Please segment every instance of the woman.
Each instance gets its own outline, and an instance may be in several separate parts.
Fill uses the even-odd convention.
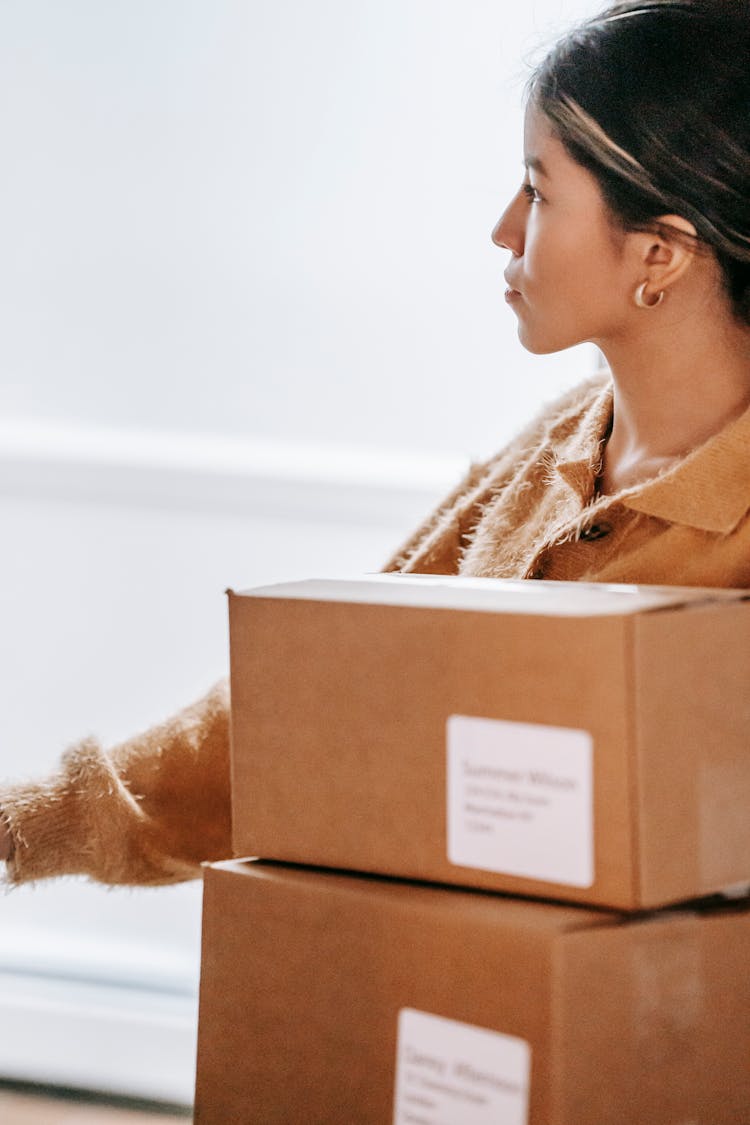
[[[631,0],[613,5],[566,36],[532,74],[527,90],[524,144],[527,175],[492,232],[493,242],[508,253],[506,299],[517,317],[520,342],[533,353],[551,353],[587,340],[599,345],[610,370],[584,383],[542,414],[498,456],[472,470],[384,568],[390,571],[598,581],[746,587],[750,585],[750,87],[750,16],[740,0]],[[107,883],[167,883],[198,876],[200,861],[231,856],[227,685],[221,683],[191,708],[106,754],[90,739],[70,749],[54,777],[0,790],[4,821],[0,844],[10,883],[78,872]]]

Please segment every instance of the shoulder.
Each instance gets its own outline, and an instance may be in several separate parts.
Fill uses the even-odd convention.
[[[490,463],[505,459],[510,455],[517,461],[544,448],[555,447],[586,427],[593,415],[598,417],[611,399],[612,381],[609,371],[603,370],[592,375],[543,405],[511,442],[502,449]]]
[[[583,415],[591,407],[601,401],[603,395],[611,393],[612,385],[612,377],[608,370],[602,369],[575,385],[543,408],[542,414],[549,417],[552,422],[559,422]]]
[[[600,371],[565,391],[555,399],[545,404],[538,412],[525,432],[535,432],[551,437],[565,437],[590,415],[591,411],[601,406],[603,399],[610,397],[612,385],[611,374],[607,371]]]

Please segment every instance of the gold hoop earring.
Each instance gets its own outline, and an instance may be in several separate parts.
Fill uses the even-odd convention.
[[[648,282],[644,282],[636,291],[634,298],[636,305],[641,308],[651,309],[659,305],[663,299],[664,295],[664,290],[660,291],[657,297],[653,302],[649,303],[645,302],[645,292]]]

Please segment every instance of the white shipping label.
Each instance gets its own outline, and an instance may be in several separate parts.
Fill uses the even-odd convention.
[[[402,1009],[399,1014],[393,1125],[527,1125],[531,1046],[523,1039],[412,1009]]]
[[[459,715],[451,715],[447,721],[447,846],[449,862],[457,865],[578,887],[590,887],[594,880],[593,770],[593,740],[588,731]]]

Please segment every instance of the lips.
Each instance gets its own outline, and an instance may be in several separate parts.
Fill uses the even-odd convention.
[[[520,290],[516,288],[512,279],[506,274],[504,274],[504,279],[510,291],[520,294]]]

